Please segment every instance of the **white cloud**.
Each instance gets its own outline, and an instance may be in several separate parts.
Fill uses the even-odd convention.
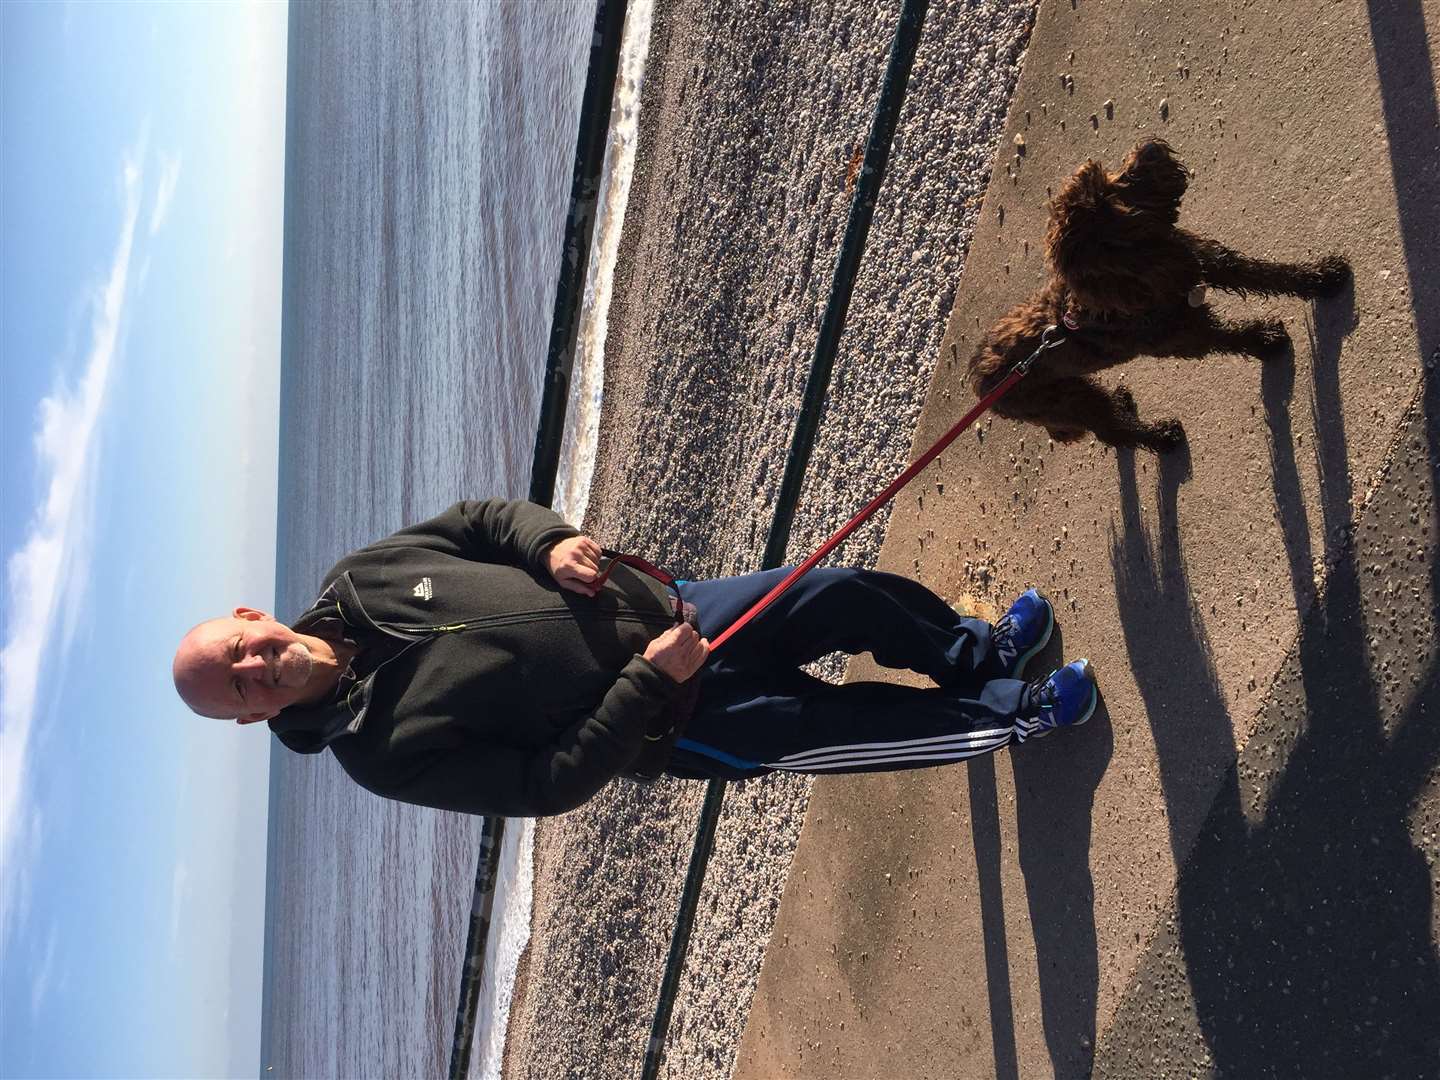
[[[173,157],[162,152],[159,156],[161,164],[161,174],[149,225],[149,233],[152,237],[160,230],[168,214],[178,182],[181,166],[180,154]]]
[[[0,928],[6,940],[27,906],[29,866],[38,855],[44,839],[37,807],[27,799],[27,764],[42,669],[54,666],[66,648],[91,560],[92,532],[89,526],[99,421],[104,410],[112,368],[121,346],[127,291],[140,204],[146,136],[142,136],[136,149],[126,157],[121,167],[122,224],[107,278],[91,298],[90,338],[82,372],[76,382],[60,379],[54,392],[40,403],[34,442],[42,490],[23,544],[7,563],[6,636],[0,652]],[[57,624],[63,620],[69,625],[56,650]]]

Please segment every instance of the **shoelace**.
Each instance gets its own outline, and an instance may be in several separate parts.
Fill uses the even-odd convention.
[[[998,654],[1008,664],[1021,651],[1013,638],[1018,628],[1016,619],[1011,615],[1007,613],[994,624],[992,637]]]
[[[1030,699],[1033,706],[1042,710],[1046,709],[1053,710],[1059,703],[1059,690],[1058,681],[1052,675],[1037,680],[1030,685]]]

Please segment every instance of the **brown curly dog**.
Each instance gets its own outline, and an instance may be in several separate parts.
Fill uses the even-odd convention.
[[[1042,290],[1006,314],[990,329],[969,362],[968,377],[972,390],[981,397],[1036,348],[1046,326],[1057,325],[1065,343],[1043,352],[1028,375],[993,406],[999,415],[1044,426],[1056,441],[1075,441],[1088,431],[1111,446],[1140,446],[1158,452],[1177,447],[1186,437],[1178,419],[1142,422],[1128,389],[1106,390],[1089,376],[1142,354],[1199,358],[1212,352],[1238,352],[1264,359],[1283,357],[1291,338],[1278,319],[1227,323],[1204,302],[1204,285],[1240,294],[1322,297],[1341,291],[1351,274],[1345,258],[1333,254],[1312,263],[1286,263],[1250,258],[1176,226],[1188,173],[1167,142],[1153,138],[1136,147],[1114,175],[1093,159],[1077,169],[1053,200],[1045,245],[1050,277]]]

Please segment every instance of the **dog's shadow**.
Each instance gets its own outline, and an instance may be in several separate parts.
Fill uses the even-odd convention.
[[[1276,515],[1282,534],[1297,611],[1303,615],[1316,599],[1312,546],[1296,454],[1297,443],[1291,416],[1296,374],[1293,346],[1285,356],[1263,363],[1261,374],[1262,401],[1268,430]],[[1339,296],[1315,304],[1305,323],[1313,375],[1312,387],[1338,382],[1339,356],[1344,339],[1358,325],[1352,281]],[[1320,475],[1338,475],[1346,469],[1346,461],[1335,459],[1337,445],[1343,455],[1343,442],[1323,437],[1323,426],[1344,422],[1337,411],[1338,389],[1336,394],[1318,394],[1312,389],[1309,403],[1312,416],[1312,449]]]

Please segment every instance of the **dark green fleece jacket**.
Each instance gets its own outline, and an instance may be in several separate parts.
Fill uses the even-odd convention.
[[[320,598],[294,625],[297,632],[347,637],[362,645],[353,683],[343,682],[334,701],[286,709],[270,725],[288,748],[307,754],[329,748],[352,778],[375,794],[420,805],[486,815],[537,816],[562,813],[582,804],[638,757],[648,728],[658,723],[680,687],[641,656],[649,641],[675,622],[668,596],[657,582],[620,565],[594,599],[561,589],[550,576],[543,559],[553,543],[579,534],[554,513],[532,503],[495,500],[460,502],[438,517],[395,533],[342,559],[327,576]]]

